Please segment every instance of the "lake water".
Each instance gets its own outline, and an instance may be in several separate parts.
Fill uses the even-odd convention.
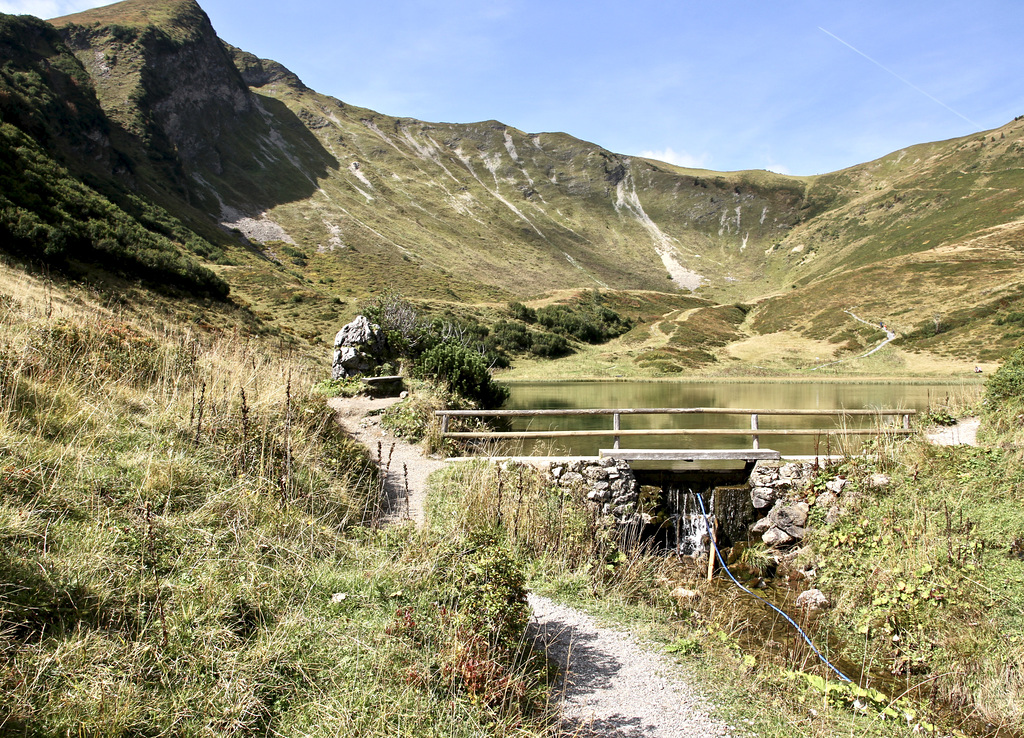
[[[980,385],[926,384],[893,384],[841,382],[538,382],[510,384],[511,396],[502,409],[671,408],[698,407],[768,409],[912,409],[923,411],[943,404],[949,398],[980,391]],[[612,416],[550,417],[512,420],[509,430],[609,430],[609,436],[527,440],[521,453],[543,453],[595,455],[598,449],[612,447]],[[750,415],[656,415],[648,416],[622,416],[621,429],[666,428],[750,428]],[[751,436],[674,436],[623,436],[620,443],[622,448],[750,448]],[[836,453],[834,437],[762,435],[759,445],[788,454]],[[830,417],[759,416],[759,428],[827,428],[839,431],[838,420]],[[847,418],[846,427],[869,426],[875,421]]]

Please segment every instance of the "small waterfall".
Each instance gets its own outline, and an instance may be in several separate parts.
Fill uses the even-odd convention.
[[[755,511],[751,502],[749,487],[745,485],[708,487],[695,490],[691,487],[672,482],[663,487],[666,517],[670,522],[672,533],[668,542],[680,555],[695,556],[706,556],[709,550],[710,538],[707,521],[701,511],[698,495],[702,498],[712,525],[716,525],[716,541],[720,547],[733,545],[738,542],[747,540],[748,528],[755,518]]]
[[[679,554],[690,556],[706,555],[709,548],[709,533],[707,521],[701,511],[696,493],[689,489],[682,489],[677,486],[672,486],[666,492],[666,500],[668,504],[668,517],[672,524],[674,535],[674,546]],[[705,499],[705,506],[710,511],[713,507],[713,491],[709,496],[711,500]],[[715,519],[711,516],[712,525]]]

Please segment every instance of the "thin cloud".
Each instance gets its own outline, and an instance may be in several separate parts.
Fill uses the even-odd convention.
[[[833,33],[822,27],[818,27],[821,31],[853,51],[906,85],[926,97],[973,126],[979,131],[984,129],[982,126],[911,82],[883,64]]]
[[[707,168],[708,158],[707,154],[694,155],[684,151],[678,152],[669,147],[662,150],[648,150],[640,152],[639,156],[645,158],[661,161],[681,167],[698,169]]]
[[[16,15],[31,15],[45,19],[60,17],[109,4],[110,0],[0,0],[0,12]]]

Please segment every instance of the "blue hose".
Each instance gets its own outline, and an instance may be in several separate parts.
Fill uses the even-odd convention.
[[[852,680],[840,671],[825,657],[821,653],[804,631],[794,620],[783,611],[772,603],[756,594],[742,584],[733,576],[716,545],[713,536],[709,536],[710,543],[720,564],[731,580],[741,589],[756,599],[769,606],[789,622],[800,634],[808,645],[825,665],[838,675],[843,681],[852,683]],[[700,494],[695,494],[690,490],[698,500],[708,531],[712,530],[711,522]]]

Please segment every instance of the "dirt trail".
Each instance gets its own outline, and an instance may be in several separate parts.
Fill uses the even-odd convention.
[[[880,350],[897,338],[897,334],[882,323],[878,328],[886,333],[886,338],[877,345],[865,352],[854,357],[845,358],[823,364],[812,368],[811,372],[824,368],[856,359],[868,357]],[[875,324],[861,318],[849,310],[843,310],[857,321],[875,328]]]
[[[385,499],[382,506],[384,522],[395,522],[407,519],[422,527],[425,520],[426,479],[431,473],[445,464],[445,460],[425,457],[419,447],[391,435],[381,427],[379,412],[398,402],[400,398],[373,398],[359,396],[351,398],[332,398],[327,403],[336,413],[338,421],[350,436],[367,447],[385,471]]]
[[[562,677],[560,736],[578,738],[699,738],[730,735],[731,728],[709,716],[710,706],[695,689],[681,680],[671,660],[622,631],[598,626],[588,614],[531,594],[528,601],[534,613],[531,630],[539,645],[558,663]],[[380,426],[379,412],[399,401],[398,398],[334,398],[328,401],[344,430],[377,456],[379,445],[383,468],[387,468],[384,522],[395,522],[410,519],[423,526],[428,475],[445,464],[444,460],[424,457],[419,447],[388,435]]]
[[[959,445],[978,446],[977,436],[980,425],[980,417],[969,417],[959,420],[956,425],[944,427],[938,427],[926,434],[927,440],[934,445],[945,446],[955,446]]]

